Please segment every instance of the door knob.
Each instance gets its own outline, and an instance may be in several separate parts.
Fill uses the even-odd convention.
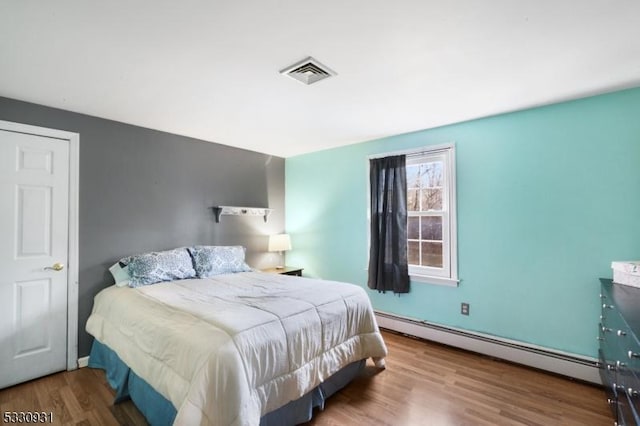
[[[59,263],[54,263],[53,265],[49,267],[50,266],[43,268],[46,270],[60,271],[64,268],[64,264],[57,262]]]

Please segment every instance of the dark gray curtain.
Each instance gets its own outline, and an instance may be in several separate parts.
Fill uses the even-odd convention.
[[[370,246],[368,287],[383,292],[409,293],[409,280],[407,258],[407,205],[406,156],[400,155],[370,160],[371,221],[371,242]]]

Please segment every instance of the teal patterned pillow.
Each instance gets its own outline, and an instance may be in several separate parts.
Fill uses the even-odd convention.
[[[165,281],[170,281],[195,277],[196,273],[193,267],[193,263],[188,251],[184,248],[177,249],[160,252],[152,252],[123,259],[121,262],[127,262],[129,275],[131,276],[129,283],[129,287],[138,287]]]
[[[245,249],[241,246],[197,246],[189,248],[193,260],[195,269],[198,278],[204,278],[227,273],[248,272],[253,271],[245,262]]]

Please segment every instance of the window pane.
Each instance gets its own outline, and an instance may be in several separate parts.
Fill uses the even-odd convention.
[[[442,217],[438,216],[428,217],[428,216],[421,217],[421,240],[437,240],[442,241]]]
[[[408,225],[407,229],[408,233],[408,239],[420,239],[419,232],[419,217],[408,217]]]
[[[419,166],[421,167],[420,171],[422,187],[440,187],[444,184],[443,173],[443,163],[440,161],[436,162],[423,163]]]
[[[419,196],[420,190],[418,189],[409,189],[408,191],[407,204],[407,210],[410,211],[419,211]]]
[[[443,264],[442,243],[422,242],[422,253],[421,264],[424,266],[428,266],[433,267],[442,268]]]
[[[442,189],[422,189],[421,192],[422,211],[435,210],[442,210]]]
[[[408,244],[408,264],[417,265],[421,264],[420,263],[419,247],[419,243],[417,242],[409,241]]]
[[[420,186],[419,165],[406,165],[407,185],[408,188],[416,187],[416,188]]]

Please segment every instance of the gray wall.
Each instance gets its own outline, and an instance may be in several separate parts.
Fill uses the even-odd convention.
[[[103,288],[114,283],[107,268],[124,255],[198,244],[239,244],[247,247],[247,260],[252,267],[274,266],[278,261],[273,254],[266,253],[267,235],[284,231],[284,159],[112,121],[0,97],[0,120],[10,121],[80,133],[79,254],[79,357],[88,355],[92,339],[83,329],[93,306],[93,297]],[[217,205],[268,207],[275,209],[266,224],[260,217],[240,217],[224,216],[216,224],[211,207]]]

